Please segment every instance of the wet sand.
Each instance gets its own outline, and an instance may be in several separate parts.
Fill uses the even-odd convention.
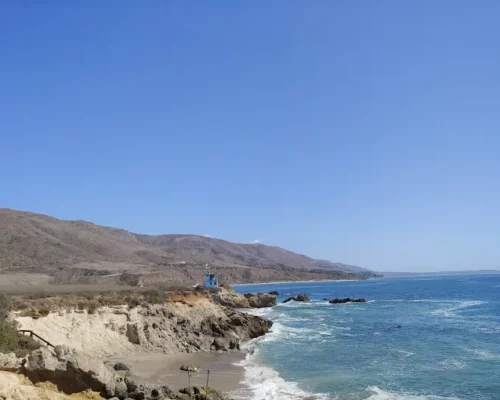
[[[245,353],[182,353],[170,355],[164,354],[147,353],[114,359],[113,361],[121,361],[128,365],[131,369],[131,373],[145,382],[159,384],[164,384],[169,386],[173,389],[180,389],[188,386],[188,379],[187,372],[179,370],[182,364],[190,365],[194,364],[200,366],[201,372],[191,374],[191,386],[206,386],[207,371],[210,370],[209,386],[217,390],[225,392],[237,390],[243,388],[242,382],[244,374],[244,368],[239,366],[233,365],[244,359]]]

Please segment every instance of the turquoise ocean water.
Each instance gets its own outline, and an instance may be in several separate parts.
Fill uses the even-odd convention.
[[[309,303],[292,302],[269,309],[254,310],[256,314],[261,315],[275,322],[271,333],[248,344],[249,353],[244,363],[247,388],[238,394],[240,399],[269,400],[320,399],[357,400],[364,399],[376,400],[389,399],[399,400],[442,399],[484,400],[500,399],[500,275],[474,276],[470,275],[389,279],[349,282],[322,282],[237,286],[236,290],[242,293],[277,290],[280,294],[279,301],[298,293],[307,293],[313,300]],[[335,297],[364,297],[370,302],[361,304],[329,304],[323,299]]]

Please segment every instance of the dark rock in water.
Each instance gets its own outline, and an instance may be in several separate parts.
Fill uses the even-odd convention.
[[[279,292],[277,291],[272,291],[267,294],[277,296],[279,295]]]
[[[125,364],[121,362],[116,362],[113,367],[114,370],[117,371],[126,371],[130,370],[130,367]]]
[[[355,303],[365,303],[366,301],[365,299],[361,298],[355,299],[347,298],[339,299],[341,298],[330,299],[329,302],[331,304],[336,304]]]
[[[302,302],[306,302],[310,301],[310,300],[307,294],[301,293],[303,294],[298,294],[283,301],[283,303],[286,303],[292,301]]]

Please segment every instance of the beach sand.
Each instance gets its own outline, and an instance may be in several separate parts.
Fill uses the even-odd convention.
[[[191,386],[206,386],[207,370],[210,370],[209,386],[219,391],[228,392],[243,388],[241,383],[244,373],[243,367],[233,365],[244,359],[245,353],[209,353],[201,352],[199,353],[182,353],[170,355],[162,354],[148,353],[117,358],[112,361],[122,361],[131,368],[131,372],[145,382],[159,384],[164,384],[176,390],[188,387],[188,379],[187,372],[180,370],[180,366],[184,364],[189,365],[193,364],[198,365],[202,370],[198,373],[191,374]]]

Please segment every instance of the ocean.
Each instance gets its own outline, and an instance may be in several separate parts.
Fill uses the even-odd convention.
[[[249,353],[241,365],[245,368],[245,388],[236,394],[237,399],[266,400],[362,400],[432,400],[439,399],[484,400],[500,399],[500,275],[470,275],[380,279],[359,281],[291,283],[234,286],[239,293],[279,291],[279,302],[290,296],[300,293],[307,293],[312,301],[308,303],[291,302],[267,309],[258,309],[253,312],[275,322],[271,333],[250,342],[247,346]],[[337,297],[364,297],[368,303],[330,304],[324,300]]]

